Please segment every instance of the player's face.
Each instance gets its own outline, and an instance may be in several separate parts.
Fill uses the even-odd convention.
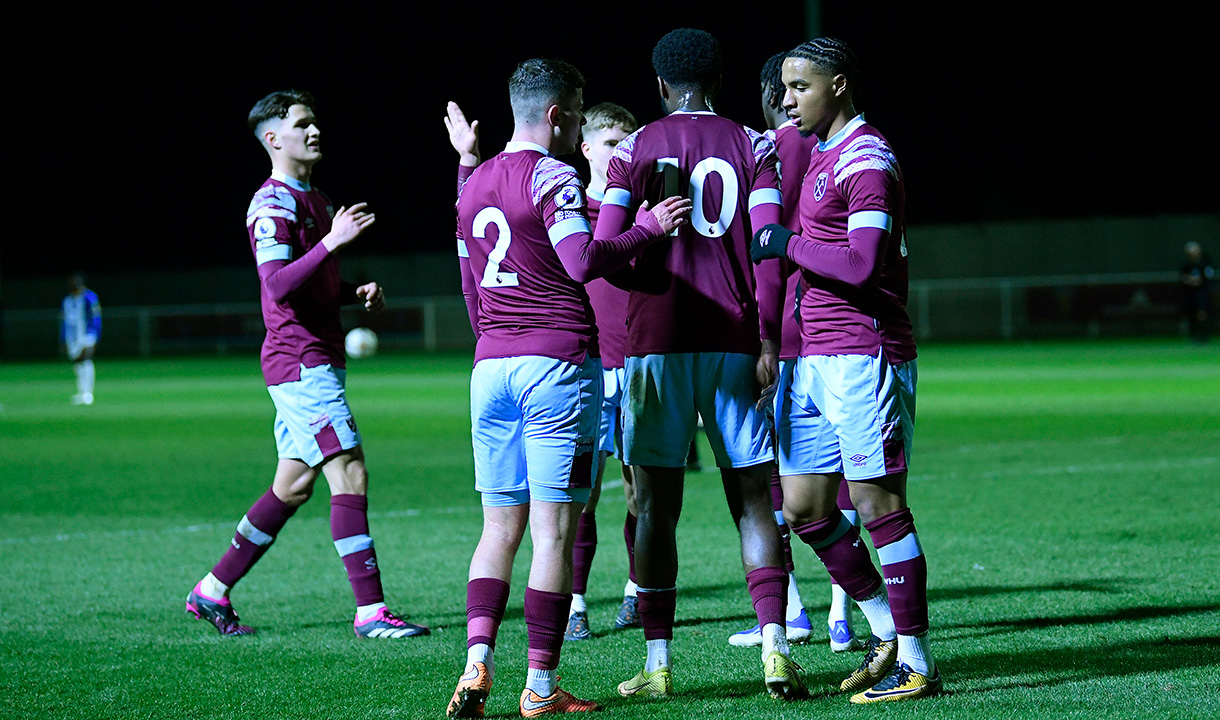
[[[798,58],[788,58],[783,61],[782,78],[785,88],[782,105],[801,133],[806,136],[815,134],[822,140],[826,140],[826,132],[839,112],[839,94],[835,76],[827,75],[806,59]]]
[[[322,157],[320,146],[320,131],[317,126],[317,120],[312,110],[305,105],[297,104],[290,107],[286,117],[281,120],[280,126],[275,133],[275,140],[279,150],[291,160],[312,164]]]
[[[591,172],[596,176],[605,177],[609,160],[619,142],[630,134],[618,126],[614,127],[586,132],[581,147],[583,155],[589,161]]]
[[[555,155],[562,155],[574,152],[578,145],[580,138],[580,131],[585,122],[585,118],[583,114],[583,90],[577,89],[569,98],[557,103],[558,113],[554,120],[557,145],[553,149]]]

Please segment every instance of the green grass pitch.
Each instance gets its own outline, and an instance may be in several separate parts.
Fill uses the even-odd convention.
[[[591,642],[564,645],[562,686],[603,703],[602,718],[963,718],[1216,718],[1220,713],[1220,359],[1215,348],[1151,341],[923,347],[910,497],[929,562],[932,633],[947,692],[941,697],[896,706],[857,708],[831,689],[861,656],[831,654],[822,635],[793,651],[816,697],[786,705],[765,696],[758,651],[729,647],[727,635],[754,623],[734,534],[714,472],[690,476],[679,537],[681,562],[674,658],[676,697],[662,702],[617,699],[614,686],[641,668],[644,646],[639,631],[610,631],[626,574],[621,490],[608,487],[598,511],[600,543],[590,582]],[[259,635],[227,639],[184,613],[184,596],[223,552],[241,515],[269,483],[274,463],[271,406],[254,357],[109,361],[102,353],[94,407],[69,406],[73,375],[67,364],[0,364],[0,718],[439,718],[465,658],[464,591],[468,562],[480,530],[479,502],[473,487],[467,400],[467,356],[383,356],[351,363],[348,394],[363,431],[371,476],[371,522],[390,605],[435,629],[432,636],[400,642],[360,641],[353,637],[351,592],[330,540],[325,485],[283,531],[274,548],[234,592],[236,608]],[[508,614],[498,640],[496,685],[487,707],[489,717],[515,717],[524,676],[526,636],[521,608],[529,554],[528,540],[518,561]],[[810,550],[797,543],[797,576],[816,628],[821,628],[830,593],[825,573]]]

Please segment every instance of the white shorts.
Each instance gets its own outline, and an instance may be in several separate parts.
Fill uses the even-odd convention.
[[[726,468],[748,467],[771,461],[773,456],[764,412],[756,408],[759,392],[755,371],[757,357],[736,353],[673,353],[626,358],[628,385],[623,415],[624,459],[627,464],[672,468],[685,467],[690,443],[696,432],[700,415],[718,467]]]
[[[781,475],[842,473],[847,480],[867,480],[907,471],[913,437],[917,375],[916,360],[893,367],[882,356],[852,355],[831,356],[804,356],[795,361],[787,391],[781,397],[776,416],[779,467]]]
[[[601,407],[599,450],[622,459],[622,406],[624,399],[626,373],[624,368],[604,368],[603,373],[603,399]]]
[[[96,346],[97,340],[97,336],[92,334],[85,334],[80,336],[68,338],[65,343],[67,356],[70,360],[75,361],[85,349],[92,349]]]
[[[283,459],[298,459],[312,467],[316,467],[335,454],[361,445],[361,438],[345,397],[345,370],[334,368],[329,364],[309,368],[301,366],[300,380],[269,386],[268,391],[276,408],[274,432],[279,457]]]
[[[476,486],[486,506],[520,505],[533,500],[559,503],[586,502],[596,476],[595,449],[602,395],[602,375],[600,359],[589,358],[581,365],[541,356],[480,359],[471,374],[471,420]]]

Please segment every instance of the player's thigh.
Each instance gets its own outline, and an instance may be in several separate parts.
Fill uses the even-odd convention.
[[[918,376],[917,361],[912,360],[905,363],[898,364],[893,366],[896,384],[898,409],[904,440],[904,451],[907,464],[911,463],[916,412],[916,392]]]
[[[274,430],[279,458],[298,459],[312,467],[317,467],[327,458],[359,447],[362,441],[354,418],[346,402],[345,385],[345,372],[328,364],[311,368],[301,367],[299,380],[269,386],[268,391],[276,407]]]
[[[815,393],[819,386],[816,370],[806,358],[798,358],[789,365],[785,384],[777,394],[776,401],[775,423],[779,472],[782,477],[812,475],[824,475],[841,472],[842,464],[838,438],[832,426],[818,405]]]
[[[528,503],[528,481],[522,432],[522,415],[514,394],[509,389],[510,358],[490,358],[478,361],[472,370],[470,388],[472,445],[474,458],[476,490],[482,494],[484,506],[503,507]]]
[[[756,357],[738,353],[697,353],[693,370],[696,406],[704,421],[704,429],[718,466],[722,468],[743,468],[758,465],[773,460],[773,453],[765,411],[758,408],[759,390],[755,373]]]
[[[622,460],[622,451],[621,410],[624,398],[626,372],[624,368],[603,368],[603,400],[601,405],[598,449]]]
[[[97,340],[87,335],[69,337],[65,342],[65,346],[67,357],[74,362],[79,362],[92,357],[92,352]]]
[[[531,500],[553,503],[586,502],[596,477],[598,455],[595,450],[602,400],[602,375],[600,359],[588,358],[580,365],[544,357],[514,358],[509,384],[511,391],[517,396],[522,415],[522,434]]]
[[[690,443],[696,431],[698,419],[694,394],[694,353],[671,353],[626,358],[625,366],[627,387],[623,410],[623,443],[624,461],[630,465],[669,468],[685,468]]]
[[[905,436],[901,414],[901,384],[893,366],[879,352],[877,356],[857,355],[809,356],[809,366],[812,370],[810,386],[813,399],[833,428],[839,443],[844,476],[848,481],[871,479],[906,471]]]

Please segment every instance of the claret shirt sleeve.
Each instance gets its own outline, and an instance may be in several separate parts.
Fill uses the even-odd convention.
[[[761,228],[770,223],[780,223],[783,218],[783,205],[775,146],[771,139],[746,128],[753,142],[756,170],[749,196],[749,213],[752,228]],[[756,301],[759,309],[760,338],[778,343],[781,339],[781,327],[784,301],[785,277],[782,263],[779,259],[765,260],[754,268]]]
[[[617,270],[626,265],[643,246],[663,235],[660,225],[650,213],[641,213],[640,224],[611,236],[595,239],[587,216],[587,199],[579,178],[570,166],[563,165],[566,170],[543,195],[542,210],[549,238],[569,276],[582,284]],[[543,162],[557,162],[547,158]]]
[[[598,223],[594,236],[599,239],[611,238],[621,233],[628,228],[634,207],[639,204],[638,199],[633,198],[631,191],[630,168],[634,144],[638,135],[638,131],[625,137],[616,147],[608,163],[607,174],[607,185],[599,213]]]
[[[475,169],[470,167],[459,164],[457,190],[458,200],[455,204],[456,242],[456,248],[459,262],[461,286],[471,328],[477,341],[480,333],[478,324],[479,308],[479,302],[476,284],[472,273],[469,252],[460,220],[457,216],[457,207],[460,202],[462,191]]]
[[[883,170],[869,169],[857,172],[843,179],[838,186],[848,204],[847,242],[827,242],[800,236],[791,237],[788,247],[788,257],[802,267],[824,277],[860,287],[875,279],[881,271],[892,229],[893,215],[890,209],[897,192],[897,178]]]
[[[299,258],[293,258],[297,248],[293,241],[293,228],[298,221],[298,203],[289,190],[281,186],[270,184],[260,188],[253,199],[247,214],[247,225],[260,279],[266,289],[268,297],[275,302],[282,302],[309,279],[330,253],[323,243],[319,243]]]

